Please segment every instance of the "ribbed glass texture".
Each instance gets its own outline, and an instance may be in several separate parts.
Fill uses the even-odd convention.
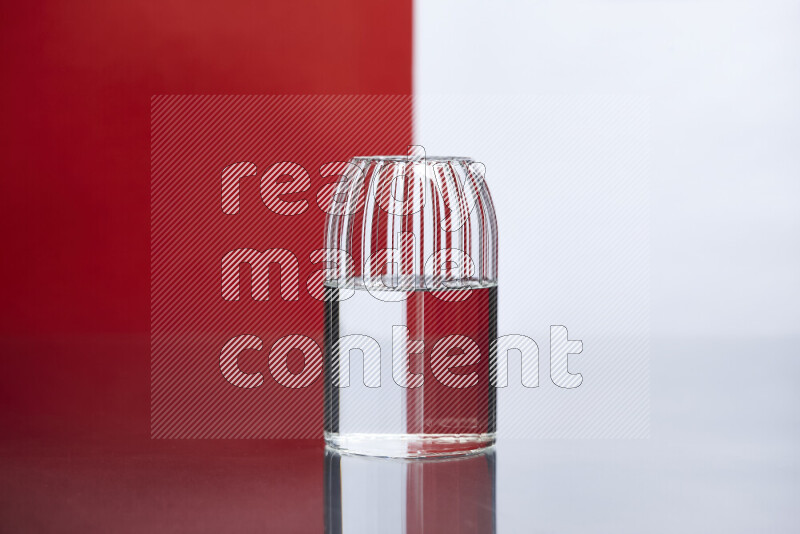
[[[341,285],[359,278],[364,284],[409,289],[434,289],[441,286],[463,285],[472,287],[493,285],[497,279],[497,224],[492,200],[484,179],[484,165],[463,157],[411,157],[382,156],[354,158],[347,166],[337,189],[327,222],[326,248],[346,251],[350,256],[347,261],[337,261],[337,271],[329,271],[328,280]]]

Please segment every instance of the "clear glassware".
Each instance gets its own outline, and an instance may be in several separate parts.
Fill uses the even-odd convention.
[[[330,205],[326,231],[327,265],[325,276],[325,438],[329,446],[350,453],[392,457],[452,456],[479,451],[494,444],[496,428],[496,393],[493,376],[496,371],[497,301],[497,223],[483,165],[465,157],[425,157],[423,152],[405,156],[356,157],[345,166]]]

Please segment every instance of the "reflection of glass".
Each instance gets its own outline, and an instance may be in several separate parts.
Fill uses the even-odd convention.
[[[338,454],[334,449],[325,448],[325,532],[329,534],[357,534],[361,533],[412,534],[457,532],[468,534],[483,534],[496,532],[495,507],[496,454],[493,448],[483,453],[444,460],[422,459],[401,460]]]
[[[326,273],[325,396],[325,435],[328,445],[345,452],[392,457],[450,456],[472,452],[493,445],[496,431],[496,391],[489,375],[496,371],[494,342],[497,334],[497,225],[491,197],[484,181],[484,166],[465,157],[357,157],[348,164],[336,189],[327,222],[326,247],[332,252]]]

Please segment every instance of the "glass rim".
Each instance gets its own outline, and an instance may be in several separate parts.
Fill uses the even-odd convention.
[[[404,162],[418,162],[424,159],[425,161],[442,162],[449,162],[453,161],[464,162],[474,162],[473,158],[462,156],[424,156],[392,155],[375,155],[371,156],[357,156],[351,159],[354,161],[379,161]]]

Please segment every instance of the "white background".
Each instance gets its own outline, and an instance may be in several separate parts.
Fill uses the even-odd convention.
[[[433,94],[506,95],[639,95],[650,98],[650,181],[652,222],[650,229],[652,335],[658,336],[784,336],[800,334],[800,119],[800,4],[794,2],[599,1],[507,2],[420,0],[415,4],[415,94],[422,99]],[[503,203],[512,188],[515,196],[536,196],[539,189],[549,189],[548,177],[503,176],[487,161],[487,179],[501,215],[513,209]],[[496,142],[518,146],[516,140],[528,138],[537,125],[515,120],[510,106],[489,125],[480,110],[462,109],[462,114],[476,114],[475,137],[488,127],[503,136]],[[470,137],[460,130],[448,132],[435,124],[448,119],[439,113],[418,112],[415,142],[425,145],[429,153],[445,151],[453,136]],[[512,241],[516,232],[506,224],[501,229],[501,287],[508,294],[509,248],[536,245],[535,227],[530,224],[532,244]],[[526,227],[525,215],[519,213],[513,224]],[[507,317],[526,311],[501,308]],[[562,226],[564,237],[576,229]],[[614,181],[614,176],[604,175],[597,180]],[[480,160],[484,154],[466,154]],[[562,193],[580,195],[579,190]]]
[[[800,2],[605,1],[497,2],[418,0],[415,5],[415,93],[424,103],[443,95],[547,95],[562,100],[574,95],[641,96],[649,101],[649,243],[651,362],[651,437],[647,440],[500,440],[497,449],[497,519],[499,532],[798,532],[800,525],[796,507],[800,486],[800,412],[798,335],[800,331]],[[532,285],[509,287],[515,267],[530,268],[532,260],[519,267],[508,263],[520,247],[537,251],[536,214],[512,209],[517,197],[553,191],[547,176],[502,175],[487,161],[487,178],[501,218],[500,328],[523,322],[537,303],[508,293],[529,292],[548,270],[546,262],[528,273]],[[452,141],[477,142],[487,127],[496,132],[493,146],[521,146],[538,125],[517,118],[512,107],[493,113],[443,104],[437,108],[418,107],[415,141],[432,153],[453,150]],[[587,220],[576,217],[551,226],[544,242],[582,234]],[[557,288],[542,281],[536,302],[558,302]],[[459,114],[473,114],[479,120],[465,131]],[[597,177],[613,189],[614,173]],[[586,187],[582,180],[567,180],[564,187]],[[477,144],[468,155],[483,159]],[[621,173],[621,180],[632,180],[633,173]]]

